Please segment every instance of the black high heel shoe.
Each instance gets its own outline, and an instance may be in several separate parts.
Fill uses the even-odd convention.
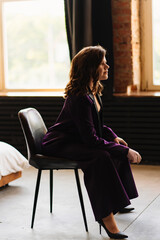
[[[124,208],[120,210],[119,209],[119,213],[129,213],[135,209],[136,208],[131,208],[133,207],[129,208]]]
[[[117,239],[122,239],[127,238],[129,237],[121,232],[116,233],[112,233],[108,230],[103,222],[103,220],[101,220],[100,222],[99,220],[100,233],[101,235],[101,226],[103,226],[103,227],[110,238]]]

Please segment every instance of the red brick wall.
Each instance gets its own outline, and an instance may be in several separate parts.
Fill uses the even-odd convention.
[[[127,87],[131,85],[138,84],[140,79],[137,79],[137,75],[139,78],[139,73],[135,72],[140,69],[139,64],[140,66],[139,55],[139,51],[135,51],[135,46],[138,47],[140,46],[139,35],[139,12],[138,8],[139,4],[139,0],[112,0],[112,10],[113,32],[113,38],[114,60],[114,88],[116,93],[121,93],[127,91]],[[138,60],[137,64],[133,64]]]
[[[132,36],[132,60],[133,68],[132,66],[133,72],[133,84],[137,86],[137,90],[140,90],[141,72],[140,52],[140,16],[140,1],[142,0],[132,0]]]

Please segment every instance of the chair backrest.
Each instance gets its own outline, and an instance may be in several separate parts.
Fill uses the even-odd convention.
[[[23,109],[18,112],[18,115],[21,125],[24,135],[27,147],[28,157],[28,161],[30,158],[30,157],[36,154],[40,154],[41,152],[41,146],[42,140],[44,136],[47,131],[47,129],[43,120],[40,114],[36,109],[32,108],[25,108],[27,109]]]

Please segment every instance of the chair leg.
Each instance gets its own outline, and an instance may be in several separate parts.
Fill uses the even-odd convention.
[[[38,172],[36,186],[34,200],[33,210],[32,215],[31,228],[33,228],[35,215],[37,203],[38,196],[40,183],[41,175],[41,171],[43,170],[39,169]]]
[[[101,235],[101,224],[99,224],[99,231]]]
[[[78,191],[80,202],[83,216],[85,227],[87,233],[88,231],[88,227],[86,217],[85,211],[83,198],[81,188],[80,182],[79,178],[78,169],[73,169],[75,170],[75,174],[76,180]]]
[[[54,170],[50,169],[50,213],[52,213],[52,209],[53,197],[53,171]]]

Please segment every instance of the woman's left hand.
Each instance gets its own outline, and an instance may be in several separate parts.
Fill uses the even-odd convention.
[[[128,146],[128,145],[122,138],[118,137],[114,139],[114,142],[118,144],[122,144],[123,145]]]

